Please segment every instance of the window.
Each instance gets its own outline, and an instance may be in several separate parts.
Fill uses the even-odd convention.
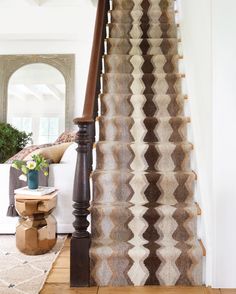
[[[27,133],[31,133],[32,131],[32,118],[30,117],[12,117],[10,120],[10,124],[16,128],[21,131],[25,131]]]
[[[19,130],[23,130],[27,132],[32,132],[32,144],[36,145],[55,142],[58,137],[65,129],[65,106],[66,86],[64,76],[55,68],[46,64],[37,63],[35,64],[28,64],[18,69],[11,77],[9,81],[8,91],[7,120],[17,127]]]
[[[53,142],[58,138],[59,134],[59,118],[57,117],[42,117],[41,119],[40,117],[39,136],[39,144],[50,143],[48,142]]]

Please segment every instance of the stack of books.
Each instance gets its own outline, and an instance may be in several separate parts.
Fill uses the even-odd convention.
[[[17,189],[14,191],[17,198],[32,199],[37,199],[40,197],[44,198],[46,201],[46,199],[50,199],[55,196],[56,190],[56,188],[54,187],[47,187],[39,186],[39,188],[37,189],[29,189],[27,186],[22,188]]]

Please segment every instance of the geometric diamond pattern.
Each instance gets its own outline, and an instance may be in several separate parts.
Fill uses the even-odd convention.
[[[2,235],[4,236],[0,236],[0,293],[11,293],[15,294],[19,293],[26,294],[37,294],[41,289],[45,281],[53,263],[62,249],[66,237],[57,236],[57,242],[53,249],[49,252],[43,255],[38,255],[34,256],[30,255],[26,255],[18,251],[15,244],[15,236],[6,236]]]
[[[93,199],[91,207],[91,219],[92,241],[90,250],[91,268],[91,283],[98,286],[155,285],[171,286],[176,285],[202,285],[202,251],[197,239],[197,208],[194,201],[195,174],[191,168],[191,154],[193,146],[188,140],[187,124],[191,121],[184,113],[184,96],[182,90],[182,77],[179,71],[178,36],[174,8],[174,0],[113,0],[110,16],[111,22],[107,25],[106,52],[104,56],[104,70],[102,76],[102,87],[100,95],[99,137],[96,146],[96,168],[92,175],[93,189]]]

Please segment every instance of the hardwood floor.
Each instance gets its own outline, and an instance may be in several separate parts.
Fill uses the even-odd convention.
[[[236,294],[236,290],[220,289],[213,289],[202,287],[122,287],[118,287],[114,288],[110,287],[102,287],[80,288],[73,288],[73,289],[69,287],[69,271],[70,263],[69,265],[70,247],[70,241],[71,240],[67,239],[63,248],[59,256],[55,262],[46,282],[40,294],[73,294],[71,293],[78,294]]]

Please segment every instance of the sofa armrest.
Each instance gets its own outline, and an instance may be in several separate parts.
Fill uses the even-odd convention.
[[[73,232],[73,228],[72,224],[74,220],[74,216],[72,214],[72,206],[73,202],[72,201],[73,190],[75,170],[76,163],[70,164],[66,164],[59,163],[61,164],[50,164],[49,169],[49,183],[48,181],[49,186],[57,187],[58,191],[57,206],[53,213],[57,219],[57,223],[66,224],[66,228],[64,232]],[[63,230],[60,231],[63,232]]]
[[[9,178],[11,164],[0,164],[0,184],[1,182],[0,188],[1,206],[3,206],[2,204],[2,200],[5,201],[5,197],[8,200],[8,196],[7,198],[6,196],[9,194]],[[8,204],[7,205],[8,207]]]

